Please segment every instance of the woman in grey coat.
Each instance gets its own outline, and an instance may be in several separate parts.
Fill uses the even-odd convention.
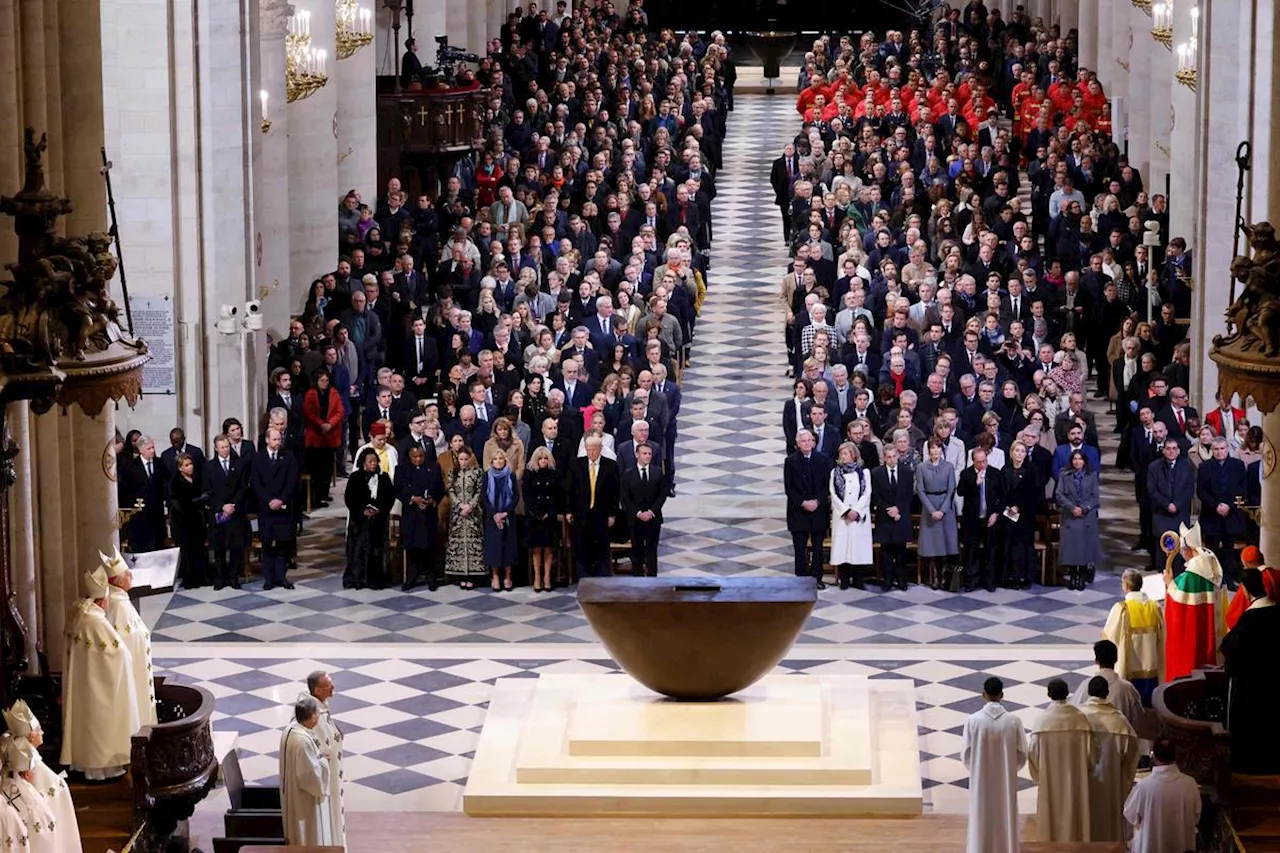
[[[1060,545],[1060,563],[1068,569],[1068,589],[1085,590],[1086,568],[1101,563],[1102,553],[1098,516],[1100,491],[1097,473],[1090,470],[1087,461],[1082,452],[1076,451],[1071,454],[1068,465],[1059,475],[1057,498],[1061,516]]]
[[[929,584],[935,590],[943,586],[949,587],[953,564],[959,552],[957,525],[954,503],[956,486],[956,472],[953,466],[943,458],[943,444],[934,436],[926,443],[926,458],[919,463],[916,472],[916,487],[921,506],[918,557],[929,564]]]

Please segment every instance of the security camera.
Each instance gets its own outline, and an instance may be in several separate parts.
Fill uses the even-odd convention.
[[[229,335],[234,334],[238,331],[237,324],[238,307],[225,304],[219,308],[219,318],[217,322],[217,329],[220,334]]]
[[[247,331],[257,331],[263,329],[264,325],[264,321],[261,309],[261,303],[257,300],[246,301],[245,308],[244,326]]]

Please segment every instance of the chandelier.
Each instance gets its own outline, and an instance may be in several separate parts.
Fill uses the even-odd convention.
[[[1150,33],[1154,39],[1164,45],[1166,49],[1172,49],[1173,29],[1173,0],[1162,0],[1162,2],[1155,3],[1152,9],[1153,26]]]
[[[335,0],[335,32],[336,54],[339,60],[347,59],[372,42],[372,11],[366,7],[359,6],[356,0]]]
[[[316,49],[311,46],[310,25],[310,12],[298,9],[290,19],[289,31],[286,37],[286,100],[291,103],[309,97],[325,85],[328,79],[326,74],[327,52],[322,49]]]
[[[1195,8],[1191,10],[1191,30],[1189,39],[1177,46],[1177,70],[1175,75],[1176,81],[1195,92],[1197,83],[1198,53],[1198,25],[1199,9]]]

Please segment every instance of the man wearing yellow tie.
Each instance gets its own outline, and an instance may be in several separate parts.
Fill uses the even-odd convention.
[[[570,525],[577,573],[579,577],[604,576],[609,573],[609,544],[612,531],[619,511],[620,481],[617,462],[602,456],[602,441],[593,435],[585,440],[585,456],[575,458],[570,466],[567,484],[567,509],[566,518]]]

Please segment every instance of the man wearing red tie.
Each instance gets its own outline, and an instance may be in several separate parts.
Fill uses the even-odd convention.
[[[1180,387],[1174,387],[1169,391],[1168,403],[1161,411],[1157,417],[1168,426],[1170,435],[1181,439],[1185,434],[1188,422],[1192,420],[1199,421],[1198,411],[1188,405],[1188,395],[1186,390]]]

